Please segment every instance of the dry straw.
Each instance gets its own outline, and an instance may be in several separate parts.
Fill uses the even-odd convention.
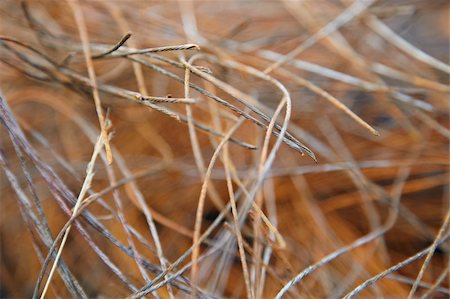
[[[128,1],[4,1],[0,2],[0,102],[1,230],[1,297],[13,297],[236,298],[436,298],[450,296],[448,280],[449,245],[449,109],[448,18],[449,4],[445,1],[235,1],[229,3],[201,1],[158,2]]]

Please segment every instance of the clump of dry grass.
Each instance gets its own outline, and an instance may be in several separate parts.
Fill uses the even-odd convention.
[[[444,1],[357,1],[213,2],[181,1],[172,3],[132,1],[2,1],[0,37],[1,95],[0,107],[1,137],[0,162],[4,176],[1,181],[1,297],[100,297],[301,298],[381,297],[388,298],[437,298],[450,295],[448,282],[449,218],[449,126],[448,3]]]

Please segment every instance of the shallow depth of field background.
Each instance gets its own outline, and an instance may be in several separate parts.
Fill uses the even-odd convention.
[[[51,279],[46,297],[120,298],[145,294],[149,298],[273,298],[278,294],[288,298],[341,298],[353,292],[359,298],[443,298],[450,296],[448,272],[449,232],[449,19],[450,7],[447,1],[394,0],[364,1],[337,0],[237,1],[57,1],[47,0],[25,1],[1,0],[0,5],[0,175],[0,298],[39,297],[48,279],[53,260],[42,270],[52,243],[63,228],[85,181],[92,179],[84,199],[94,199],[76,219],[62,251],[60,266]],[[89,47],[103,114],[107,121],[113,163],[109,164],[103,147],[90,175],[85,173],[101,131],[85,56]],[[170,51],[125,54],[129,51],[175,45]],[[131,37],[118,49],[94,60],[121,40],[130,31]],[[85,29],[89,45],[79,35]],[[230,197],[238,210],[233,216]],[[200,245],[196,241],[207,231]],[[158,275],[169,267],[167,276]],[[37,288],[40,271],[44,274]]]

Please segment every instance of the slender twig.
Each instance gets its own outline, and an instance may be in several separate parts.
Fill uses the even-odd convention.
[[[435,251],[438,246],[438,245],[444,234],[448,231],[450,220],[450,208],[446,216],[444,221],[433,243],[428,252],[424,262],[416,279],[409,293],[408,298],[409,299],[413,298],[414,295],[428,266]]]
[[[389,230],[392,228],[396,221],[398,216],[400,200],[405,181],[410,172],[410,168],[406,167],[399,175],[399,183],[393,192],[392,197],[391,209],[387,219],[384,224],[370,233],[356,240],[350,244],[342,247],[326,256],[316,263],[307,267],[292,279],[277,293],[276,298],[279,299],[283,297],[291,287],[298,283],[308,275],[319,268],[342,255],[378,238],[384,235]],[[413,162],[420,151],[417,151],[411,159]]]
[[[377,1],[375,0],[358,0],[353,2],[349,7],[332,21],[322,28],[315,34],[311,36],[305,41],[278,61],[266,68],[264,72],[267,74],[298,56],[301,53],[307,49],[312,46],[319,40],[332,33],[364,12],[371,5]]]
[[[325,99],[348,115],[359,124],[365,128],[373,134],[379,136],[379,132],[358,116],[346,106],[337,99],[324,90],[319,87],[311,82],[300,77],[287,70],[283,69],[278,69],[277,72],[285,75],[291,78],[300,85],[304,86],[316,94],[319,95]]]
[[[363,290],[368,287],[375,283],[379,280],[388,275],[413,262],[423,257],[431,251],[434,245],[430,246],[410,257],[389,268],[375,276],[367,280],[345,296],[344,299],[351,299]],[[438,245],[442,244],[450,238],[450,234],[447,234],[436,243]]]
[[[82,41],[83,49],[84,54],[90,80],[92,83],[92,92],[94,100],[96,110],[102,134],[104,141],[105,150],[107,155],[108,163],[112,164],[112,158],[111,147],[109,143],[108,137],[108,133],[105,126],[105,119],[102,108],[99,94],[98,89],[96,77],[91,55],[87,30],[83,14],[78,0],[67,0],[73,12],[77,25],[80,36]]]
[[[450,65],[444,63],[440,61],[421,50],[411,44],[397,34],[391,29],[377,18],[374,16],[369,16],[366,20],[370,28],[374,31],[392,44],[400,49],[418,60],[423,62],[433,67],[449,74],[450,74]]]
[[[446,267],[443,271],[436,280],[423,295],[420,299],[427,299],[436,291],[444,293],[448,296],[450,296],[450,289],[446,288],[439,287],[443,282],[445,278],[449,275],[450,271],[450,267]],[[423,281],[421,284],[420,282],[420,286],[424,285]]]
[[[84,181],[76,203],[73,209],[73,214],[76,214],[81,204],[84,199],[86,193],[91,184],[94,174],[94,170],[95,162],[104,143],[103,136],[100,136],[96,144],[95,145],[94,150],[86,171],[86,177]],[[70,232],[71,226],[68,226],[64,233],[60,246],[55,258],[54,263],[52,267],[43,290],[40,297],[41,299],[45,298],[46,293],[52,279],[55,270],[58,264],[60,257],[68,236]]]
[[[128,32],[127,34],[123,36],[117,44],[116,44],[110,49],[103,53],[92,56],[93,59],[98,59],[106,56],[114,52],[120,48],[121,46],[125,44],[128,39],[132,36],[131,32]]]
[[[200,50],[199,46],[195,44],[183,44],[185,45],[166,46],[153,48],[141,49],[136,50],[130,49],[129,51],[123,52],[118,52],[110,54],[109,54],[108,58],[132,56],[133,55],[139,55],[143,54],[156,53],[170,51],[191,50]]]
[[[212,169],[219,154],[225,144],[231,136],[243,123],[244,119],[242,119],[233,125],[226,135],[219,144],[216,149],[214,153],[206,170],[205,176],[200,193],[199,198],[195,221],[194,235],[193,240],[193,244],[199,243],[200,237],[200,233],[201,225],[206,193],[208,187],[209,177],[211,173]],[[199,253],[199,247],[195,245],[192,255],[192,270],[191,272],[193,288],[193,297],[195,298],[196,291],[196,287],[198,284],[198,280],[197,265]]]

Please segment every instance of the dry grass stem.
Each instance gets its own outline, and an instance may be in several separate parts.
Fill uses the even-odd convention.
[[[26,1],[4,0],[0,2],[0,172],[0,234],[1,242],[0,297],[23,298],[216,298],[440,298],[449,296],[449,157],[450,123],[449,2],[442,0],[243,1],[219,2],[185,0],[172,2],[126,1]]]

